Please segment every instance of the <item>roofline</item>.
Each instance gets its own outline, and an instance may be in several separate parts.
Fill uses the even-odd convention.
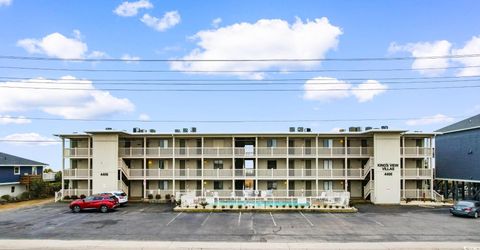
[[[0,167],[9,166],[17,167],[18,166],[23,167],[21,166],[28,167],[44,166],[49,166],[49,164],[41,163],[43,164],[0,164]]]
[[[472,127],[460,129],[447,131],[441,132],[439,133],[445,134],[459,132],[461,132],[469,130],[480,129],[480,126],[474,126],[476,127]]]

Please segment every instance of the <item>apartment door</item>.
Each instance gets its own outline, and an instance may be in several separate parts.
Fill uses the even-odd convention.
[[[179,187],[181,192],[184,192],[186,188],[186,183],[185,182],[187,181],[179,181]]]
[[[196,196],[201,196],[202,185],[202,181],[201,180],[197,180],[196,183]]]
[[[201,139],[197,139],[196,142],[196,147],[197,147],[196,151],[198,155],[201,155],[202,153],[202,148],[203,144],[202,146],[202,141]]]
[[[324,190],[327,191],[332,191],[333,189],[333,182],[331,181],[325,181],[323,182],[324,186]]]
[[[291,159],[290,161],[289,159],[289,176],[295,176],[295,161]]]
[[[312,153],[312,143],[311,139],[305,139],[305,155],[311,155]]]
[[[295,143],[293,139],[289,139],[288,144],[289,149],[287,150],[290,152],[287,152],[291,155],[293,155],[295,152]]]
[[[305,160],[305,176],[311,176],[313,175],[312,170],[312,161],[310,160]]]
[[[306,181],[305,184],[305,195],[308,196],[312,196],[312,181]]]
[[[180,139],[179,142],[179,148],[180,146],[179,154],[181,155],[185,155],[186,153],[186,148],[185,150],[186,144],[186,143],[185,139]]]
[[[197,176],[201,176],[202,174],[201,175],[202,167],[202,160],[198,159],[196,162],[196,166],[197,170],[196,173],[197,171]]]
[[[289,191],[289,196],[294,196],[295,194],[295,181],[289,181],[289,189],[288,187]]]
[[[186,168],[185,170],[186,166],[185,168],[186,164],[186,161],[184,160],[180,160],[179,165],[180,169],[179,173],[180,171],[180,176],[185,176],[186,174]]]

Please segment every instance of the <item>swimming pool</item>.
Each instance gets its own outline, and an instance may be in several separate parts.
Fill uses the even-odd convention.
[[[235,201],[217,201],[213,204],[221,207],[222,206],[228,207],[232,205],[235,207],[241,205],[244,207],[246,206],[251,207],[255,206],[255,208],[267,208],[271,207],[276,208],[278,205],[279,209],[281,207],[290,207],[290,204],[292,207],[299,206],[309,206],[308,202],[302,203],[300,203],[296,201],[244,201],[239,200]]]

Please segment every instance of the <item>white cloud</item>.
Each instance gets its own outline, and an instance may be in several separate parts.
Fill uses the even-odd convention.
[[[133,56],[128,54],[124,54],[121,58],[123,60],[125,60],[125,63],[137,63],[139,62],[134,60],[140,60],[140,57],[136,56]]]
[[[356,97],[359,102],[366,102],[371,100],[376,96],[383,93],[388,89],[387,85],[381,83],[375,80],[368,80],[352,88],[352,94]]]
[[[390,53],[405,52],[409,52],[412,57],[418,57],[441,56],[449,56],[452,44],[448,41],[444,40],[439,40],[441,41],[427,42],[409,43],[404,45],[400,45],[396,43],[391,43],[389,49],[388,49]],[[412,65],[412,69],[416,70],[425,75],[437,75],[442,73],[447,69],[425,70],[420,69],[423,68],[444,68],[449,66],[449,58],[439,58],[437,59],[417,59],[413,61]]]
[[[109,58],[108,54],[106,52],[100,51],[93,51],[88,55],[86,56],[90,59],[96,59]]]
[[[181,19],[180,14],[176,11],[169,11],[171,12],[166,12],[162,18],[153,17],[148,14],[144,14],[142,18],[140,19],[143,23],[152,28],[158,31],[162,32],[166,30],[171,28],[180,23]]]
[[[406,121],[406,125],[411,126],[419,126],[436,124],[443,123],[448,123],[453,122],[454,119],[445,115],[441,114],[437,114],[437,115],[423,117],[418,119],[414,119],[408,120]]]
[[[220,18],[214,18],[216,19],[212,20],[212,27],[217,28],[218,28],[222,21],[222,19]]]
[[[147,114],[143,113],[139,115],[139,120],[144,121],[148,121],[150,120],[150,116]]]
[[[331,24],[326,17],[303,21],[297,18],[293,25],[282,19],[261,19],[254,23],[243,22],[211,30],[203,30],[196,33],[192,38],[197,41],[197,47],[182,59],[194,59],[198,60],[207,59],[259,59],[282,58],[324,58],[327,52],[336,48],[338,44],[338,38],[342,33],[340,28]],[[176,70],[222,71],[259,71],[274,68],[287,71],[293,68],[301,68],[315,66],[320,62],[306,62],[300,63],[273,61],[267,62],[171,62],[171,69]],[[262,78],[263,74],[255,74],[253,78]]]
[[[0,7],[3,6],[9,6],[12,2],[12,0],[0,0]]]
[[[139,10],[142,9],[149,9],[153,8],[153,4],[151,3],[147,0],[139,0],[141,1],[131,2],[126,1],[119,5],[113,12],[118,15],[121,16],[126,17],[135,16],[137,15]]]
[[[334,78],[324,77],[317,77],[307,81],[304,85],[304,99],[311,100],[329,101],[337,99],[342,99],[350,96],[350,92],[351,84]],[[335,89],[335,92],[330,90]]]
[[[79,79],[71,76],[65,76],[57,80],[49,80],[38,78],[16,82],[0,82],[1,91],[0,92],[0,112],[13,112],[33,110],[39,110],[49,114],[61,116],[68,119],[80,118],[84,119],[107,116],[118,113],[130,112],[134,110],[134,106],[127,98],[118,98],[113,96],[107,91],[97,90],[91,81]],[[30,89],[35,88],[60,88],[60,90],[38,89]],[[77,89],[79,88],[87,90],[67,90],[70,89]],[[7,88],[9,87],[24,87],[22,88]]]
[[[452,52],[453,55],[479,54],[480,54],[480,36],[474,36],[468,41],[466,43],[464,47],[460,49],[454,49]],[[452,60],[460,63],[466,66],[480,66],[480,57],[465,57],[463,58],[453,58]],[[472,67],[470,68],[465,68],[459,71],[457,75],[460,76],[476,76],[480,75],[480,68],[476,67]]]
[[[317,77],[307,81],[304,85],[304,99],[309,100],[329,101],[346,98],[352,95],[356,97],[358,102],[366,102],[372,100],[376,96],[386,91],[388,87],[375,80],[368,80],[358,85],[354,86],[351,84],[344,81],[328,77]]]
[[[48,146],[58,144],[60,143],[57,140],[47,137],[41,135],[37,133],[19,133],[11,134],[1,138],[2,142],[10,144],[18,145],[39,146]]]
[[[55,32],[44,37],[40,39],[34,39],[30,38],[19,40],[16,45],[23,48],[29,53],[34,54],[44,54],[48,56],[55,57],[63,59],[80,58],[84,58],[88,50],[88,45],[77,38],[81,35],[76,34],[74,38],[69,38],[57,32]]]
[[[27,124],[31,123],[31,120],[26,118],[23,116],[13,117],[9,115],[0,115],[0,124],[4,125],[7,124]]]

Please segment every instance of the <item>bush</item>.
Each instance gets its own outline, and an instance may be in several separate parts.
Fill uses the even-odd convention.
[[[222,209],[225,209],[225,207],[226,206],[222,205]]]
[[[332,208],[334,207],[331,205],[329,205],[330,210]]]
[[[175,202],[177,206],[181,206],[181,200],[176,201],[178,200],[175,201]]]
[[[338,209],[339,207],[340,206],[336,205],[335,208]]]
[[[252,209],[256,208],[254,207],[256,206],[252,206]]]
[[[5,205],[3,204],[7,203],[7,201],[2,199],[0,199],[0,205]]]
[[[282,205],[282,208],[286,208],[286,205]]]
[[[345,206],[341,206],[342,209],[345,209]]]
[[[87,197],[83,194],[81,194],[80,197],[80,199],[85,199]]]
[[[232,205],[230,205],[230,209],[233,209],[234,206]]]
[[[189,205],[186,205],[186,208],[189,208]]]
[[[298,205],[295,205],[295,208],[298,208]]]
[[[292,205],[290,203],[289,208],[292,208]]]
[[[327,208],[327,205],[325,204],[324,203],[323,208]]]
[[[205,208],[208,204],[208,202],[204,201],[203,201],[199,203],[204,209],[205,209]]]
[[[72,194],[71,199],[74,200],[78,199],[78,196],[77,195],[73,195]]]
[[[171,199],[171,195],[170,194],[166,194],[165,197],[165,199],[170,201]]]
[[[70,200],[71,198],[71,197],[67,195],[62,198],[65,200]]]
[[[30,193],[27,191],[26,191],[22,193],[19,197],[20,200],[29,200],[30,198]]]
[[[242,205],[238,205],[238,208],[241,209],[242,207]]]
[[[301,205],[301,208],[304,209],[306,207],[303,205]]]
[[[216,209],[217,207],[217,205],[213,205],[213,208]]]
[[[194,208],[197,209],[198,207],[196,204]]]
[[[8,202],[12,200],[12,197],[9,195],[4,195],[0,197],[1,199],[7,201]]]
[[[155,199],[160,200],[161,199],[161,195],[160,194],[156,194]]]

